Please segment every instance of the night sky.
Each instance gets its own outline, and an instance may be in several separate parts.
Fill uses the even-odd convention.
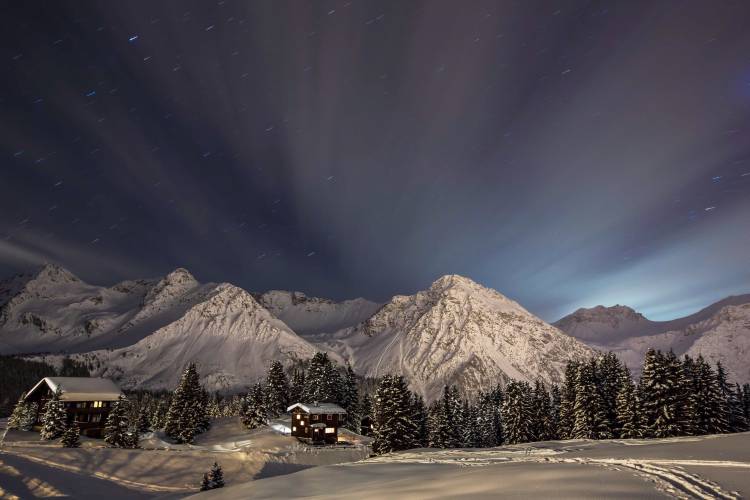
[[[652,2],[410,1],[128,2],[2,2],[0,21],[0,275],[4,276],[46,261],[59,263],[89,282],[108,285],[125,278],[154,277],[183,265],[203,281],[229,281],[251,290],[290,289],[336,299],[362,296],[377,300],[426,288],[438,275],[464,274],[513,298],[544,319],[554,320],[580,306],[627,304],[658,320],[689,313],[729,294],[750,291],[750,3],[744,1]]]

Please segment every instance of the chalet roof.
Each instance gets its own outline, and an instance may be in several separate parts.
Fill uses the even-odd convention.
[[[113,401],[118,399],[123,394],[117,385],[109,379],[103,378],[79,377],[46,377],[38,382],[27,394],[27,398],[35,392],[46,386],[53,392],[59,388],[61,392],[61,401]]]
[[[295,408],[299,408],[309,414],[346,414],[347,412],[341,406],[331,403],[297,403],[288,407],[286,411],[291,411]]]

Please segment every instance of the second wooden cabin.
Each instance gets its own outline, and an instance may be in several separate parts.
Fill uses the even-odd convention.
[[[292,417],[291,428],[291,435],[309,441],[314,444],[335,444],[338,440],[338,427],[343,424],[346,411],[341,407],[332,403],[297,403],[287,408]]]

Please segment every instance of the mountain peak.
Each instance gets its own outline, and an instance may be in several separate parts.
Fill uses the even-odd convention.
[[[34,274],[34,279],[47,282],[60,283],[64,283],[79,282],[80,280],[76,276],[66,269],[56,264],[44,263]]]
[[[186,268],[178,267],[165,276],[163,279],[171,283],[189,282],[198,282],[195,278]]]

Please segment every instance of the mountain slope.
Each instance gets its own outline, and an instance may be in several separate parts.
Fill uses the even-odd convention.
[[[630,308],[622,306],[607,307],[599,306],[588,309],[580,309],[553,324],[570,335],[585,341],[596,348],[614,351],[627,363],[634,372],[638,373],[645,352],[650,348],[674,351],[677,355],[689,354],[693,356],[701,354],[712,362],[721,361],[739,382],[750,382],[750,366],[747,362],[750,357],[750,295],[741,295],[726,298],[686,317],[668,321],[651,321]]]
[[[565,363],[571,359],[579,359],[595,354],[592,349],[537,318],[513,301],[464,277],[449,274],[435,281],[429,289],[410,296],[395,296],[368,320],[328,337],[321,345],[337,352],[362,375],[375,377],[390,373],[404,374],[413,389],[429,400],[437,398],[445,384],[458,384],[465,392],[475,392],[511,378],[531,381],[539,378],[546,382],[561,382]]]
[[[259,303],[284,322],[298,334],[303,336],[334,332],[349,327],[354,326],[372,316],[382,305],[360,298],[339,302],[313,297],[308,297],[300,292],[295,292],[272,290],[256,296]]]
[[[199,301],[177,320],[162,327],[130,347],[112,350],[108,349],[74,355],[73,357],[94,366],[93,375],[116,378],[126,388],[170,388],[175,386],[184,367],[190,362],[197,362],[203,382],[209,390],[239,390],[265,375],[270,361],[279,360],[287,364],[311,358],[319,349],[298,336],[282,322],[271,315],[247,291],[227,283],[222,283],[204,292]]]

